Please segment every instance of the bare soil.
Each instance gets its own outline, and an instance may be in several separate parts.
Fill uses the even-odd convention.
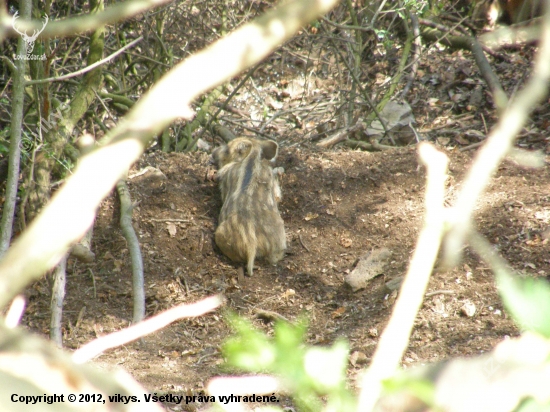
[[[350,367],[351,379],[368,363],[391,312],[394,297],[385,290],[384,283],[405,273],[422,220],[425,174],[412,147],[379,153],[348,151],[322,152],[312,149],[282,148],[278,163],[286,169],[283,180],[284,196],[280,207],[287,231],[289,251],[277,267],[259,265],[252,278],[237,282],[237,267],[218,251],[212,239],[221,202],[206,153],[176,154],[149,153],[135,167],[134,172],[150,165],[162,171],[167,178],[155,178],[151,172],[134,178],[129,183],[133,200],[139,203],[134,212],[135,226],[141,242],[146,275],[147,317],[183,302],[193,302],[219,292],[227,297],[226,307],[254,321],[257,327],[269,332],[273,326],[255,317],[255,309],[271,310],[292,321],[305,313],[310,321],[308,344],[330,344],[342,336],[349,340],[355,364]],[[492,349],[501,339],[519,334],[503,307],[494,286],[494,276],[481,260],[466,249],[464,262],[453,272],[433,274],[428,291],[444,291],[426,298],[416,322],[410,345],[403,361],[404,367],[459,356],[475,355]],[[101,204],[94,233],[96,262],[87,265],[70,260],[64,322],[65,345],[72,350],[96,337],[128,326],[132,315],[131,272],[127,246],[118,226],[118,200],[112,195]],[[140,341],[108,352],[93,362],[101,367],[122,366],[152,392],[198,393],[211,377],[222,374],[220,344],[231,334],[221,310],[203,317],[182,321]],[[506,161],[479,204],[476,217],[479,228],[518,271],[528,276],[548,276],[550,259],[544,233],[550,219],[550,176],[547,168],[533,172]],[[366,289],[353,293],[343,280],[361,255],[374,248],[388,247],[393,256],[383,275],[372,280]],[[51,281],[46,277],[28,289],[29,308],[23,322],[30,328],[47,335],[49,321],[48,306]],[[453,196],[471,160],[471,155],[450,150],[449,197]],[[474,317],[466,317],[460,309],[467,300],[478,308]],[[176,233],[171,236],[167,225],[176,225]]]

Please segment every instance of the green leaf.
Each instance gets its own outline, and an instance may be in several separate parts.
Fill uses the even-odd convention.
[[[236,331],[237,335],[226,342],[222,348],[229,364],[250,372],[271,371],[273,368],[273,364],[276,358],[275,348],[270,344],[268,338],[262,333],[255,330],[250,322],[236,316],[229,316],[229,322]]]
[[[524,400],[521,404],[516,410],[518,412],[550,412],[550,404],[548,403],[544,405],[540,404],[535,400],[533,398],[529,398],[529,399]]]
[[[498,288],[503,300],[504,304],[520,328],[538,333],[546,337],[550,337],[550,285],[546,281],[529,278],[518,278],[504,271],[498,271],[496,276]]]
[[[292,390],[292,395],[299,409],[306,412],[355,410],[356,406],[355,398],[346,388],[346,372],[349,349],[346,341],[338,341],[331,347],[313,347],[305,345],[307,322],[303,318],[295,324],[284,322],[277,322],[274,327],[274,335],[271,339],[253,327],[252,323],[235,315],[229,315],[229,321],[237,336],[229,339],[223,347],[223,352],[229,365],[251,372],[265,372],[275,374]],[[324,408],[320,398],[324,399]]]
[[[307,350],[305,354],[304,364],[306,373],[313,382],[315,388],[318,392],[325,393],[337,390],[345,386],[346,371],[349,349],[347,343],[343,341],[338,341],[331,347],[312,347]]]

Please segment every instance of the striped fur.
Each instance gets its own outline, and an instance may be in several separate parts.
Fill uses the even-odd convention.
[[[252,277],[255,258],[263,258],[273,265],[283,258],[286,247],[286,238],[283,221],[278,210],[278,203],[281,199],[280,176],[284,170],[280,167],[273,169],[270,162],[276,157],[278,149],[277,142],[247,138],[237,138],[214,151],[212,156],[219,169],[218,178],[223,204],[219,218],[219,224],[215,234],[216,243],[223,253],[233,261],[246,263],[248,275]]]

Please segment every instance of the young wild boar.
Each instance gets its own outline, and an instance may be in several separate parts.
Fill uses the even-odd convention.
[[[246,263],[249,276],[253,274],[254,258],[265,258],[269,263],[274,264],[282,259],[286,245],[286,239],[283,221],[279,213],[277,204],[281,198],[281,192],[279,180],[284,168],[272,169],[270,161],[276,157],[278,149],[277,142],[242,137],[233,140],[227,144],[214,150],[212,157],[218,168],[218,179],[223,204],[219,218],[219,224],[215,234],[215,242],[225,255],[234,261]]]

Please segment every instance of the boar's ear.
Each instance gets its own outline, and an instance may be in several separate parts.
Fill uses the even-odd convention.
[[[277,155],[278,149],[278,144],[275,142],[270,140],[261,141],[262,158],[269,160],[273,160]]]
[[[229,154],[227,145],[223,145],[223,146],[218,147],[212,152],[211,159],[211,163],[213,163],[219,168],[223,167],[227,162],[227,159]]]

